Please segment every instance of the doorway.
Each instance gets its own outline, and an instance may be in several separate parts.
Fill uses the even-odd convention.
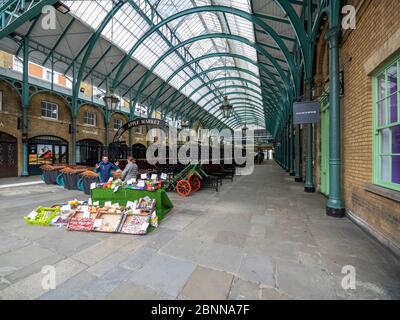
[[[94,166],[98,162],[101,160],[103,153],[103,145],[99,141],[91,139],[85,139],[77,142],[76,147],[76,160],[77,164],[90,166]]]
[[[17,139],[14,137],[5,133],[0,132],[0,178],[7,177],[14,177],[18,176],[18,164],[17,143]]]

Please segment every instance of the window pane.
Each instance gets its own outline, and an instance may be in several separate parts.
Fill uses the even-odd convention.
[[[391,157],[389,156],[381,156],[381,180],[386,182],[390,182],[390,163]]]
[[[392,128],[392,154],[400,154],[400,125],[399,125]]]
[[[391,130],[389,129],[385,129],[381,130],[381,154],[384,155],[389,155],[391,154],[390,141],[390,136]]]
[[[378,77],[378,99],[379,101],[385,98],[386,97],[386,93],[385,78],[384,74]]]
[[[397,63],[393,64],[388,70],[388,86],[389,94],[393,94],[397,92],[398,91],[397,86],[397,76],[398,78],[397,71]]]
[[[390,123],[396,123],[398,118],[398,110],[397,105],[398,107],[397,100],[397,94],[393,94],[389,99],[389,105],[390,119]]]
[[[386,115],[385,117],[386,100],[385,100],[378,103],[378,126],[381,127],[386,125]]]
[[[392,183],[400,184],[400,156],[393,156],[392,159]]]

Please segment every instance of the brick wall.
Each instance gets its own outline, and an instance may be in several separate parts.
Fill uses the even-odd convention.
[[[399,18],[400,14],[400,0],[384,0],[378,1],[363,0],[352,2],[357,8],[357,30],[343,32],[341,52],[341,67],[344,71],[345,87],[345,94],[342,100],[342,140],[343,174],[343,193],[346,209],[354,215],[361,219],[375,232],[391,243],[400,246],[400,203],[366,191],[365,185],[373,182],[372,171],[372,109],[372,88],[371,73],[391,57],[395,52],[400,50],[400,41],[396,41],[400,32]],[[317,86],[316,93],[321,95],[321,86],[328,77],[327,61],[328,55],[323,34],[327,28],[324,28],[320,37],[317,52],[315,82]],[[316,130],[315,180],[319,180],[318,174],[320,166],[318,150],[320,150],[320,131]]]
[[[0,112],[0,132],[3,132],[13,136],[13,137],[17,138],[18,146],[18,158],[20,163],[22,157],[22,153],[21,142],[22,136],[20,130],[18,130],[18,119],[21,115],[21,106],[20,97],[16,94],[15,90],[7,83],[3,81],[0,81],[0,89],[3,95],[2,108],[3,112]],[[19,176],[21,173],[21,166],[19,166],[18,172]]]
[[[71,115],[70,108],[66,101],[56,94],[42,92],[32,97],[29,106],[28,115],[29,119],[28,124],[28,138],[43,135],[51,135],[56,136],[67,141],[69,145],[69,160],[72,156],[71,135],[69,132],[69,127],[71,123]],[[21,130],[18,129],[18,118],[21,117],[21,103],[20,98],[15,89],[5,81],[0,80],[0,90],[3,94],[3,110],[0,114],[0,131],[12,135],[18,139],[18,174],[21,175],[22,161],[22,153]],[[77,141],[85,139],[94,139],[105,145],[105,132],[104,117],[101,111],[97,107],[90,105],[83,105],[79,111],[77,121]],[[50,119],[42,117],[41,112],[41,104],[42,100],[54,103],[58,105],[58,119]],[[124,114],[117,113],[112,115],[108,133],[109,143],[111,143],[116,132],[113,128],[113,118],[121,119],[124,124],[129,120]],[[96,115],[96,125],[95,127],[84,124],[84,111],[94,112]],[[143,134],[136,134],[131,129],[132,145],[139,142],[145,144],[145,129]],[[123,141],[129,142],[128,131],[123,136]]]
[[[400,245],[400,207],[398,203],[380,196],[371,194],[365,190],[365,183],[372,183],[372,91],[371,76],[366,71],[364,65],[376,51],[381,49],[385,44],[395,33],[400,31],[399,17],[400,13],[400,0],[382,0],[380,1],[365,1],[359,11],[357,22],[357,29],[346,35],[342,50],[342,62],[345,74],[345,95],[343,99],[343,151],[344,169],[343,173],[344,185],[344,196],[346,208],[369,224],[375,230]],[[381,60],[380,65],[391,56],[383,52],[379,54]],[[400,50],[400,42],[397,42],[397,49]]]

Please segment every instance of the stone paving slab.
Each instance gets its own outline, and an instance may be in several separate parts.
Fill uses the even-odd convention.
[[[50,290],[39,297],[39,300],[68,300],[73,299],[76,294],[81,290],[98,279],[98,278],[86,271],[82,271],[68,280],[63,283],[59,286],[58,286],[56,290]]]
[[[153,290],[149,288],[136,285],[132,282],[128,281],[123,283],[114,289],[106,296],[105,300],[170,300],[175,298],[167,294]]]
[[[62,229],[27,225],[21,218],[39,205],[48,206],[74,199],[87,200],[87,196],[78,191],[70,191],[60,187],[43,185],[4,189],[0,194],[0,299],[191,299],[208,294],[208,298],[217,297],[233,299],[400,299],[400,261],[369,237],[348,219],[335,219],[325,216],[326,199],[318,194],[304,194],[302,184],[296,184],[271,161],[262,166],[256,166],[254,175],[237,177],[233,183],[225,181],[219,193],[205,189],[184,199],[173,192],[169,195],[175,207],[156,231],[143,236],[98,233],[70,232]],[[340,286],[344,276],[340,271],[345,264],[355,266],[357,273],[356,290],[345,290]],[[41,272],[43,266],[56,266],[57,288],[53,290],[44,290],[41,285],[44,276]]]
[[[19,281],[5,289],[0,292],[0,296],[1,300],[4,296],[8,296],[10,292],[15,294],[15,298],[26,299],[36,299],[47,292],[48,290],[43,287],[42,282],[46,275],[45,273],[39,272],[27,277]],[[56,273],[56,286],[58,286],[70,278],[87,268],[87,266],[75,260],[69,258],[56,263],[54,266]]]
[[[198,300],[223,300],[227,299],[232,282],[234,276],[225,272],[213,270],[205,267],[198,266],[194,271],[188,280],[179,297],[183,299]]]
[[[261,291],[260,286],[259,284],[244,280],[240,278],[236,277],[234,277],[231,288],[229,294],[228,299],[233,300],[259,300]]]
[[[275,268],[274,263],[271,258],[267,256],[261,255],[246,254],[243,258],[238,272],[238,276],[243,279],[266,286],[275,287]]]
[[[144,286],[154,290],[159,290],[173,297],[177,297],[187,281],[195,269],[196,265],[193,263],[158,254],[156,254],[139,270],[131,274],[129,280],[140,286]]]

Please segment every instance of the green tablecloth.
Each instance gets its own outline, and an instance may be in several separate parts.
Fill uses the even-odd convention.
[[[173,208],[173,205],[169,198],[167,194],[164,190],[160,189],[153,192],[149,191],[141,190],[121,189],[114,193],[111,189],[92,189],[91,196],[93,202],[99,201],[100,205],[104,205],[105,201],[110,201],[113,203],[118,203],[122,206],[126,205],[127,201],[134,201],[140,198],[147,196],[153,199],[156,199],[156,208],[157,214],[159,221],[163,219],[166,214]]]

